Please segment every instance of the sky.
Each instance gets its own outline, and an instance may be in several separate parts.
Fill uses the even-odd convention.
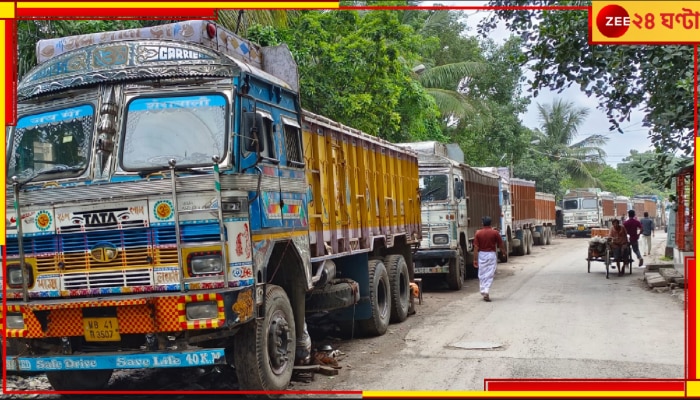
[[[599,102],[596,97],[588,97],[575,82],[572,86],[560,93],[546,89],[540,90],[538,96],[532,99],[527,111],[520,116],[524,126],[531,128],[536,128],[540,126],[539,115],[537,108],[537,103],[550,105],[555,98],[563,98],[572,102],[577,106],[589,108],[589,115],[579,129],[579,133],[575,140],[581,140],[592,134],[602,134],[610,138],[603,149],[606,153],[606,163],[614,167],[630,154],[630,150],[636,150],[642,152],[653,150],[652,143],[648,137],[649,129],[642,126],[643,112],[639,110],[633,111],[629,120],[621,123],[624,133],[609,130],[610,126],[606,113],[598,108]],[[467,17],[466,23],[469,28],[468,35],[478,35],[476,28],[479,22],[492,12],[486,11],[463,10]],[[496,43],[503,43],[512,33],[506,29],[504,24],[500,23],[497,28],[491,31],[489,35]],[[425,1],[423,5],[441,4],[446,5],[463,5],[473,6],[486,5],[488,1]],[[524,67],[524,74],[527,79],[532,79],[535,75]],[[527,84],[523,85],[523,95],[529,96]]]

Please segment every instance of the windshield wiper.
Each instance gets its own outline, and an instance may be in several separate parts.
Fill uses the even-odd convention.
[[[139,171],[138,174],[141,178],[147,177],[149,175],[160,172],[169,171],[171,167],[166,166],[161,168],[151,168]],[[175,170],[177,172],[188,172],[194,175],[199,175],[206,174],[209,172],[194,169],[190,167],[177,167],[176,165]]]
[[[81,166],[77,167],[61,166],[56,166],[56,167],[46,170],[38,172],[29,178],[19,184],[20,188],[40,177],[46,175],[50,175],[62,173],[67,172],[77,172],[81,171],[85,168]]]
[[[426,198],[430,195],[442,189],[443,188],[438,187],[431,190],[426,193],[421,195],[421,199]]]

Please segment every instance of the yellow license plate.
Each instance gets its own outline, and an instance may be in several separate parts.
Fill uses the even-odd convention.
[[[585,230],[585,227],[581,225],[579,225],[578,228],[579,231],[581,231]]]
[[[83,318],[84,332],[85,341],[120,341],[120,336],[117,318],[106,318],[100,317],[98,318]]]

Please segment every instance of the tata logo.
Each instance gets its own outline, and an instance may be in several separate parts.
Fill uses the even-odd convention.
[[[128,208],[121,208],[117,209],[94,211],[74,212],[71,222],[76,225],[95,226],[105,226],[116,225],[130,220],[130,213]]]
[[[90,249],[90,255],[94,261],[102,263],[109,262],[115,259],[118,255],[118,250],[115,246],[110,243],[99,243]]]

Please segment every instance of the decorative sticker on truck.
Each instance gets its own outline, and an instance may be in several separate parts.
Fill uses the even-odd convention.
[[[206,365],[225,364],[225,356],[224,349],[208,349],[179,352],[164,352],[145,354],[110,355],[96,356],[58,356],[37,358],[27,357],[6,357],[7,370],[18,371],[46,371],[69,370],[118,369],[164,368],[181,367],[189,367]]]
[[[53,233],[55,217],[52,210],[41,209],[41,210],[30,211],[28,210],[22,213],[21,217],[22,223],[22,232],[24,236],[35,236]],[[15,214],[8,217],[7,231],[7,237],[16,237],[17,221]]]
[[[147,215],[147,201],[135,201],[133,202],[118,204],[101,204],[76,207],[64,207],[56,208],[56,229],[58,233],[81,232],[97,229],[124,229],[130,227],[148,227],[149,223]]]

